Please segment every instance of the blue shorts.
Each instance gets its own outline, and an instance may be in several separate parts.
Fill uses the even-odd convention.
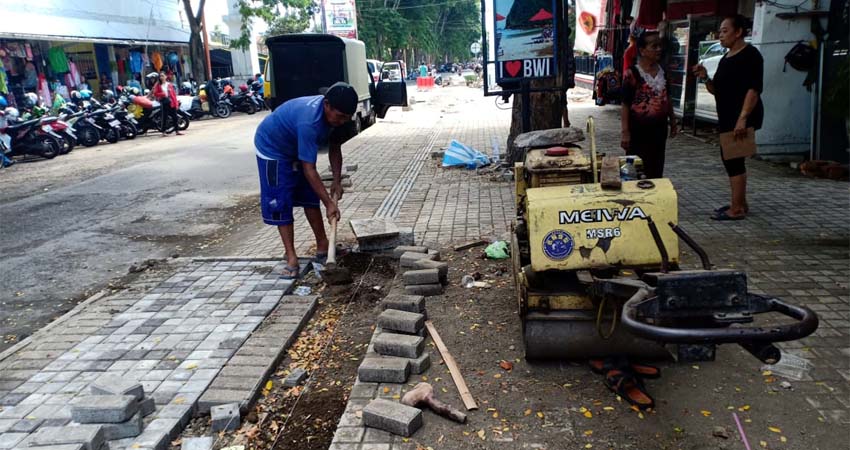
[[[282,225],[289,225],[293,223],[293,207],[314,208],[320,208],[320,200],[318,196],[313,190],[301,169],[300,163],[275,160],[267,160],[257,157],[260,182],[260,190],[261,212],[264,223],[277,226]]]

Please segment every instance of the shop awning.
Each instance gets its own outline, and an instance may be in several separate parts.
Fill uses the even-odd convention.
[[[182,23],[177,10],[172,10],[173,16],[166,19],[156,16],[133,17],[125,16],[105,16],[94,11],[86,15],[66,10],[42,10],[38,8],[25,9],[25,2],[21,2],[17,6],[7,5],[0,7],[0,14],[3,18],[3,25],[0,29],[0,38],[15,39],[50,40],[63,40],[121,44],[188,45],[190,31],[188,23]]]

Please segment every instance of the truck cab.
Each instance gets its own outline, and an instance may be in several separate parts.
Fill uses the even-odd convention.
[[[324,89],[341,80],[352,86],[358,94],[359,102],[353,121],[356,132],[374,124],[377,118],[384,118],[389,108],[393,106],[408,106],[405,80],[398,81],[380,80],[375,84],[367,63],[365,45],[362,41],[323,34],[289,34],[271,37],[266,40],[269,56],[266,66],[265,80],[269,84],[265,91],[273,109],[290,99],[305,96],[320,95]]]

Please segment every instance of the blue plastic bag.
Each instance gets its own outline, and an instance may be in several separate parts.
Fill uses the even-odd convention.
[[[480,152],[456,141],[452,140],[444,155],[442,163],[442,167],[452,167],[463,166],[470,170],[485,166],[490,164],[490,160],[487,156]]]

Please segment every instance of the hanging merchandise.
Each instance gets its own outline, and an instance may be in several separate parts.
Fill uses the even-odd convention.
[[[97,66],[97,69],[100,74],[109,73],[112,71],[111,69],[108,46],[103,44],[94,44],[95,58]]]
[[[148,68],[151,66],[149,57],[146,53],[142,53],[141,55],[142,59],[142,64],[143,70]]]
[[[162,56],[159,51],[154,51],[151,56],[151,61],[154,67],[157,72],[161,71],[163,66],[163,61]]]
[[[34,60],[33,59],[33,54],[31,46],[29,43],[26,43],[24,47],[25,47],[26,59],[30,61]]]
[[[125,63],[123,59],[118,59],[117,62],[117,70],[119,74],[125,74]]]
[[[51,109],[51,113],[55,115],[58,114],[59,110],[64,106],[66,102],[62,95],[57,91],[54,95]]]
[[[130,53],[130,69],[131,73],[141,73],[143,68],[142,63],[142,53],[134,51]]]
[[[44,74],[38,74],[38,87],[37,91],[41,101],[41,104],[48,105],[50,104],[52,98],[50,92],[46,78]]]
[[[7,74],[5,70],[4,64],[2,60],[0,60],[0,93],[4,94],[8,93],[7,78],[8,80]]]
[[[38,82],[38,75],[35,67],[32,63],[28,62],[25,66],[24,81],[23,79],[22,86],[26,89],[36,89]]]
[[[55,73],[64,73],[69,71],[69,67],[67,58],[64,51],[62,47],[54,47],[49,49],[47,57],[51,70]]]
[[[82,79],[76,65],[73,60],[74,59],[69,58],[68,66],[72,81],[74,86],[78,86],[82,83]]]
[[[73,90],[76,90],[76,85],[73,80],[73,78],[70,73],[66,73],[64,77],[64,84],[68,87]]]
[[[576,0],[576,25],[574,49],[592,54],[595,52],[598,32],[599,28],[605,25],[601,16],[602,8],[602,4],[600,0]]]

